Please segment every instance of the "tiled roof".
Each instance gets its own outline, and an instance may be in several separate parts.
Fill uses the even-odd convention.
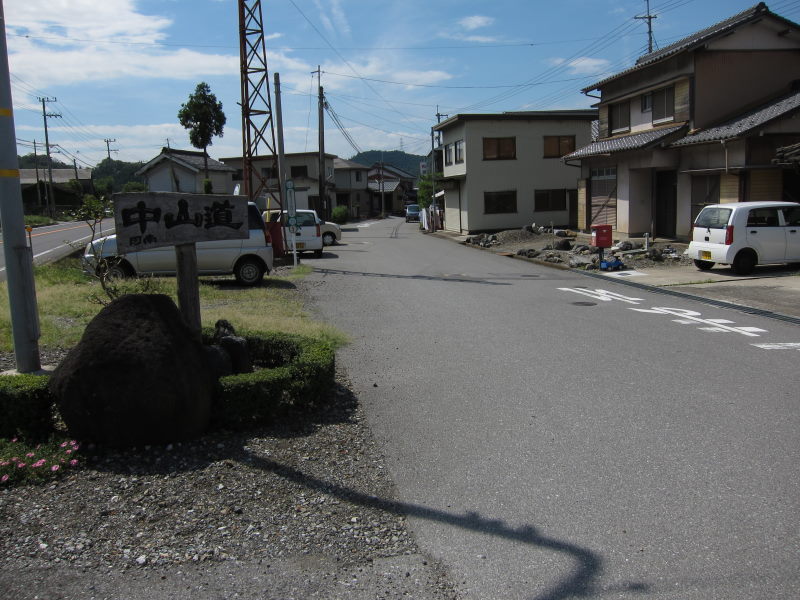
[[[742,115],[717,126],[698,131],[674,142],[672,146],[681,146],[718,141],[734,138],[747,133],[789,113],[800,109],[800,90]]]
[[[142,175],[148,171],[156,164],[163,160],[172,160],[177,163],[199,172],[204,170],[205,166],[202,152],[162,148],[162,152],[136,172],[136,175]],[[209,171],[235,172],[235,169],[209,157],[208,160],[208,167]]]
[[[388,193],[393,193],[400,184],[400,182],[395,180],[387,180],[383,182],[383,192]],[[368,186],[369,190],[373,192],[380,193],[381,191],[381,181],[369,181]]]
[[[597,89],[609,82],[629,73],[640,69],[678,53],[704,45],[711,39],[725,35],[741,25],[761,18],[766,15],[783,22],[792,27],[798,28],[797,24],[770,11],[764,1],[748,9],[730,17],[716,24],[697,32],[663,48],[639,57],[634,66],[627,69],[583,89],[584,93]]]
[[[561,160],[579,159],[588,157],[644,148],[653,145],[678,132],[686,126],[682,124],[671,127],[646,131],[618,137],[600,140],[583,147],[566,156]]]
[[[52,169],[53,183],[59,184],[68,182],[76,178],[74,169],[62,169]],[[20,169],[20,184],[35,184],[37,178],[36,173],[36,169]],[[78,169],[78,180],[87,181],[92,179],[92,169]],[[43,168],[38,168],[38,181],[49,181],[49,177],[47,169]]]
[[[334,169],[339,170],[347,169],[358,170],[368,170],[370,167],[359,163],[343,159],[338,158],[334,158]]]
[[[796,164],[800,162],[800,143],[782,147],[776,150],[776,156],[772,162],[776,164]]]

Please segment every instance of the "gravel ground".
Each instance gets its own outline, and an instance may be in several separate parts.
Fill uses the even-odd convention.
[[[0,489],[0,584],[3,599],[56,598],[456,598],[456,594],[440,564],[420,554],[408,531],[402,504],[393,501],[393,488],[383,464],[383,458],[364,421],[362,412],[344,374],[340,373],[329,403],[314,414],[295,415],[291,421],[248,433],[218,433],[194,442],[116,452],[86,451],[82,467],[49,484]],[[61,358],[63,349],[42,350],[43,364]],[[2,368],[13,366],[13,356],[1,355]]]
[[[573,256],[591,257],[590,253],[577,253],[573,251],[565,251],[553,250],[548,248],[557,242],[566,238],[549,233],[535,233],[522,229],[500,231],[494,235],[494,240],[488,248],[495,252],[506,252],[514,254],[526,250],[537,250],[542,252],[535,260],[568,264]],[[618,253],[628,269],[655,268],[668,268],[673,266],[688,265],[692,264],[692,259],[682,254],[688,244],[656,241],[649,246],[664,252],[662,260],[655,260],[644,254],[630,254]],[[590,244],[590,237],[585,235],[577,237],[568,237],[573,247]],[[615,252],[607,249],[604,253],[606,257]],[[674,254],[669,252],[668,248],[674,249]]]

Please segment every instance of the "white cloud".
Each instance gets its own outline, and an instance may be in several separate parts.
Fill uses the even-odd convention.
[[[346,15],[341,5],[341,0],[328,0],[330,7],[330,16],[321,0],[313,0],[317,10],[317,17],[321,20],[324,27],[329,34],[335,34],[350,35],[351,29]]]
[[[458,22],[460,26],[469,31],[470,31],[493,24],[495,19],[491,17],[478,15],[461,18]]]
[[[568,61],[562,58],[552,58],[549,62],[555,66],[566,66],[569,74],[582,75],[596,75],[608,71],[610,64],[610,60],[587,57],[579,57]]]

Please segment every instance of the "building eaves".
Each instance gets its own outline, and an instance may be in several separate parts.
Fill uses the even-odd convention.
[[[682,124],[665,128],[638,133],[596,141],[575,151],[563,157],[562,160],[571,160],[611,154],[626,151],[643,149],[652,146],[681,131],[687,126]]]
[[[58,184],[63,184],[76,179],[75,169],[53,169],[52,172],[53,177],[52,182]],[[24,185],[31,184],[35,184],[37,180],[37,169],[19,169],[20,177],[20,183]],[[78,169],[77,178],[78,181],[90,181],[92,178],[92,169]],[[38,171],[38,181],[45,182],[49,181],[49,176],[46,169],[40,168]]]
[[[672,143],[671,146],[682,146],[727,140],[748,134],[754,130],[763,126],[774,120],[785,116],[800,109],[800,91],[798,91],[737,117],[717,126],[694,132]]]
[[[728,34],[739,26],[755,21],[767,15],[784,23],[789,27],[796,28],[800,27],[799,25],[770,11],[764,1],[756,5],[709,27],[699,31],[663,48],[639,57],[634,66],[604,79],[581,90],[584,94],[597,89],[612,81],[679,53],[692,50],[705,44],[711,40]]]
[[[510,121],[553,120],[593,120],[597,119],[598,113],[597,109],[577,109],[571,110],[531,111],[521,111],[498,113],[475,113],[457,114],[438,124],[433,127],[434,130],[442,130],[459,122],[470,121]]]
[[[775,164],[779,164],[783,165],[788,164],[796,166],[800,163],[800,143],[787,146],[781,147],[776,150],[776,157],[771,161]]]
[[[334,158],[334,169],[339,170],[367,170],[371,168],[365,165],[344,159],[338,158]]]

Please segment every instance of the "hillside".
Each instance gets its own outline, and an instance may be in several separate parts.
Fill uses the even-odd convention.
[[[370,150],[358,154],[348,159],[354,162],[369,166],[382,161],[386,164],[394,166],[418,177],[419,173],[419,162],[426,160],[425,156],[411,154],[401,151],[390,151]]]

